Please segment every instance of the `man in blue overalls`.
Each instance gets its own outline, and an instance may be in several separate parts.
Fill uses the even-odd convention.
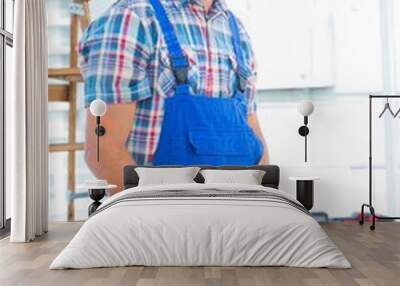
[[[81,68],[85,81],[85,106],[98,97],[108,104],[107,114],[102,121],[107,133],[102,138],[101,150],[102,160],[97,164],[94,131],[96,121],[88,113],[86,137],[86,161],[95,175],[122,186],[122,167],[129,164],[178,165],[250,165],[268,162],[268,154],[256,114],[255,101],[255,63],[249,39],[244,29],[233,14],[228,10],[224,0],[120,0],[90,25],[80,41]]]

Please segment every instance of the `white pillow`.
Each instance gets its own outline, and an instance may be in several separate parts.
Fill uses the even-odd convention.
[[[139,179],[138,186],[153,185],[178,184],[191,183],[195,183],[194,179],[198,173],[200,169],[199,167],[191,167],[171,168],[165,167],[155,168],[138,167],[134,169],[138,175]]]
[[[205,170],[199,171],[204,178],[206,183],[233,183],[238,184],[257,185],[261,185],[264,176],[266,172],[261,170],[224,170],[207,169]]]

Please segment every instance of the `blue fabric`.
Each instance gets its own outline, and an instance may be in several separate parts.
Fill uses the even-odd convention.
[[[177,80],[175,95],[165,99],[163,124],[159,141],[153,160],[153,165],[253,165],[258,163],[261,158],[263,151],[262,143],[247,123],[247,108],[240,86],[235,92],[234,96],[230,98],[214,98],[199,94],[195,95],[190,93],[187,83]],[[164,9],[158,0],[150,0],[159,22],[171,57],[172,67],[175,72],[187,68],[185,61],[180,61],[184,56],[172,26],[168,19]],[[243,56],[240,51],[240,34],[234,14],[230,13],[230,25],[232,32],[232,41],[237,59],[238,65],[243,64]]]
[[[149,0],[154,10],[157,17],[159,23],[163,32],[163,34],[171,60],[171,64],[173,68],[189,68],[189,64],[188,60],[181,47],[176,36],[172,25],[168,18],[167,14],[164,8],[161,3],[157,0]]]

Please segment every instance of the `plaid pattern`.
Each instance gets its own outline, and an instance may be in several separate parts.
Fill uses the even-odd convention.
[[[137,164],[151,164],[157,145],[162,124],[164,99],[174,94],[175,80],[170,65],[168,52],[154,12],[147,0],[120,0],[105,13],[91,24],[83,35],[79,45],[81,70],[85,79],[85,103],[87,107],[95,98],[100,98],[108,104],[136,102],[137,107],[132,129],[127,140],[126,145]],[[161,0],[175,29],[179,41],[190,61],[189,82],[191,93],[214,97],[230,97],[238,83],[236,72],[247,79],[246,95],[249,113],[255,111],[255,66],[252,52],[246,32],[241,28],[242,51],[247,65],[238,69],[233,48],[225,0],[216,0],[209,13],[205,15],[202,0]]]

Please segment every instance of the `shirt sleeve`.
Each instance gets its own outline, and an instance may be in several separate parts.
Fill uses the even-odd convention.
[[[257,68],[256,61],[250,38],[243,25],[239,19],[238,20],[240,29],[241,37],[242,52],[244,53],[245,66],[241,72],[243,76],[246,80],[246,85],[244,94],[247,101],[247,113],[250,114],[256,112],[257,108],[256,100],[256,96]]]
[[[85,106],[88,106],[93,99],[100,98],[109,104],[118,103],[128,103],[145,99],[152,96],[149,85],[149,81],[146,76],[146,68],[151,52],[152,47],[146,29],[141,20],[134,12],[127,8],[111,8],[111,10],[93,22],[84,33],[79,43],[80,63],[81,70],[85,83]]]
[[[256,97],[257,89],[256,91],[257,73],[256,62],[253,54],[251,59],[250,66],[250,73],[248,78],[247,79],[247,83],[245,91],[245,96],[247,99],[247,107],[248,107],[247,111],[248,115],[252,114],[252,113],[256,112],[257,108]]]

